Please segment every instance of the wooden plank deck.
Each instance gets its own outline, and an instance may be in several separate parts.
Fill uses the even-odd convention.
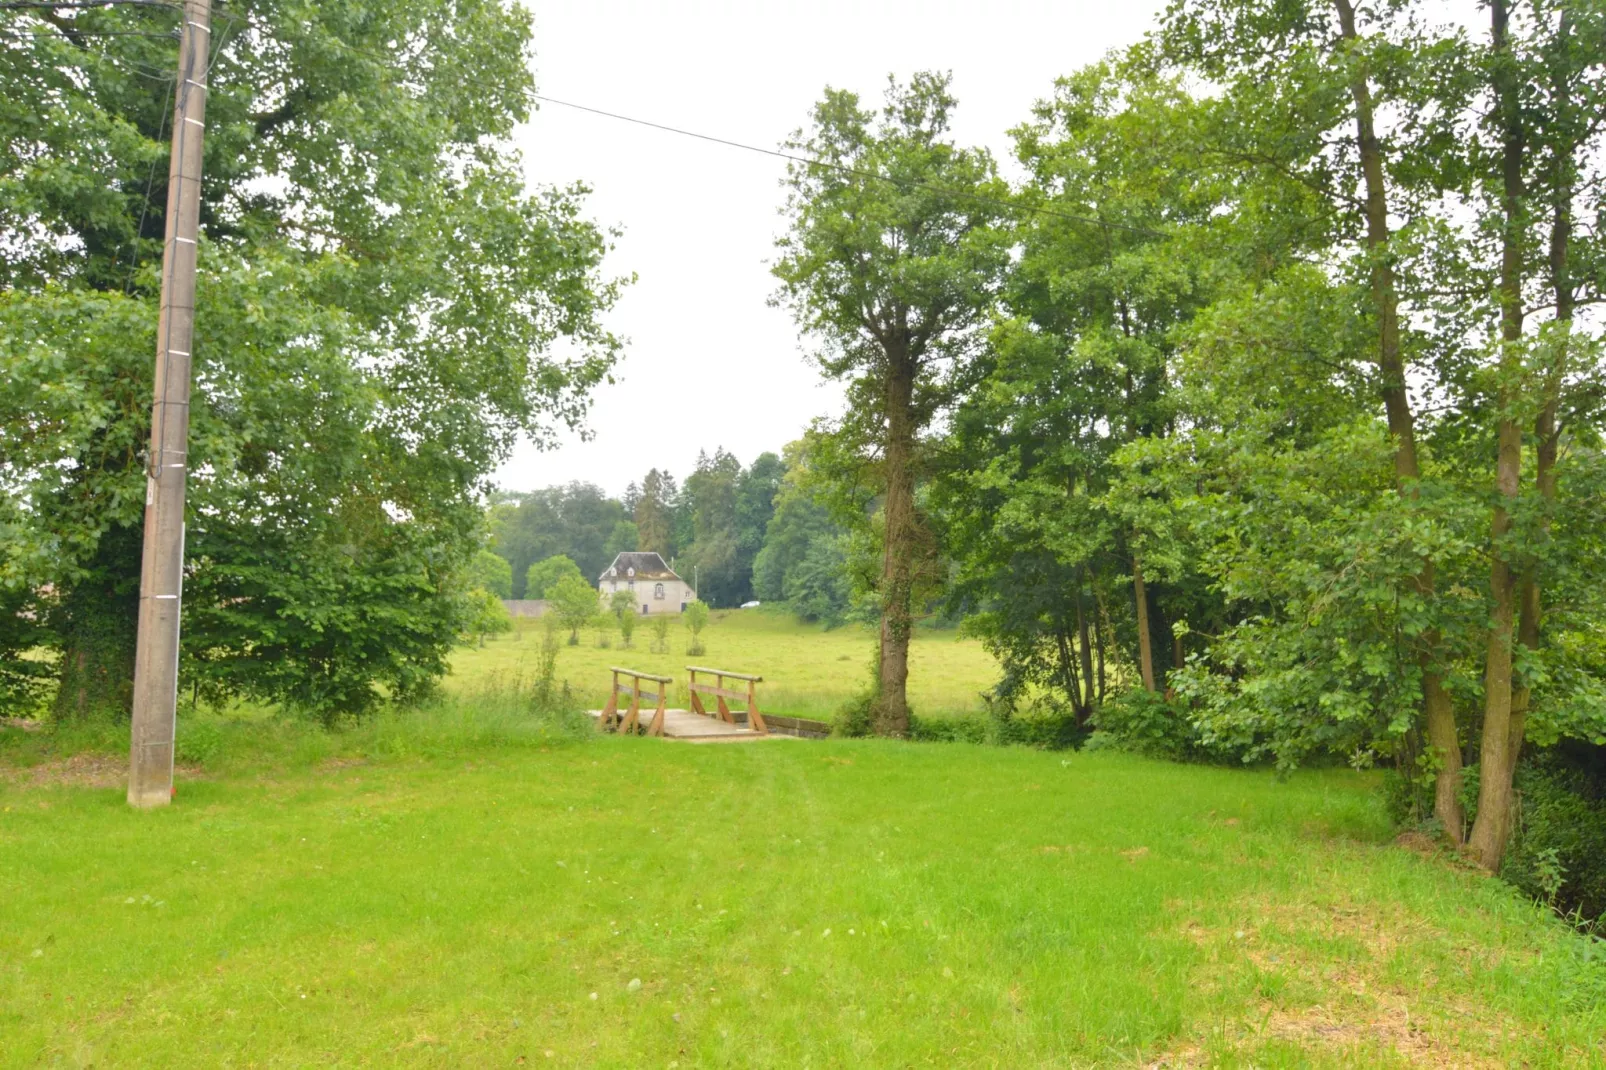
[[[694,742],[728,742],[758,740],[769,738],[797,738],[789,735],[767,735],[753,731],[742,725],[734,725],[684,709],[665,708],[664,734],[666,738],[687,740]],[[588,710],[589,717],[598,718],[601,714],[601,710]]]

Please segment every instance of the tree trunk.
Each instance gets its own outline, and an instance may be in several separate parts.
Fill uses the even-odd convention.
[[[1168,673],[1165,694],[1167,701],[1173,701],[1175,697],[1175,682],[1172,674],[1176,673],[1184,664],[1183,638],[1173,632],[1171,648],[1171,668]]]
[[[1063,688],[1072,702],[1073,712],[1079,723],[1083,716],[1081,697],[1082,685],[1074,663],[1070,646],[1070,638],[1063,627],[1057,627],[1055,633]]]
[[[1465,811],[1460,798],[1463,766],[1460,741],[1450,697],[1438,673],[1430,670],[1428,659],[1433,655],[1424,654],[1420,663],[1427,734],[1429,743],[1439,763],[1435,779],[1435,801],[1434,812],[1449,839],[1458,846],[1465,840]],[[1435,647],[1439,638],[1437,630],[1432,630],[1425,639]],[[1432,573],[1427,571],[1428,583],[1431,591]]]
[[[1366,242],[1371,255],[1370,282],[1379,328],[1378,365],[1388,426],[1396,445],[1394,456],[1397,488],[1402,495],[1415,497],[1420,471],[1414,437],[1414,426],[1399,339],[1398,297],[1389,247],[1391,238],[1381,144],[1376,137],[1368,74],[1358,65],[1350,90],[1356,110],[1357,141],[1365,187]],[[1465,819],[1460,805],[1461,757],[1452,707],[1437,664],[1438,629],[1429,629],[1423,636],[1418,657],[1423,689],[1424,718],[1430,743],[1438,760],[1435,789],[1435,812],[1448,835],[1459,844]],[[1336,0],[1343,41],[1352,46],[1359,42],[1352,0]],[[1434,598],[1434,565],[1426,559],[1414,585],[1430,606]]]
[[[1133,553],[1132,572],[1138,636],[1140,674],[1144,688],[1151,693],[1157,691],[1151,639],[1148,601],[1140,555]]]
[[[1497,427],[1496,500],[1492,515],[1490,584],[1492,609],[1486,654],[1484,719],[1480,752],[1478,810],[1469,841],[1479,862],[1490,871],[1499,869],[1509,837],[1514,769],[1512,703],[1513,645],[1517,604],[1517,580],[1502,544],[1512,529],[1512,508],[1520,491],[1522,431],[1514,412],[1521,369],[1520,347],[1523,332],[1522,263],[1524,133],[1516,81],[1506,62],[1509,58],[1506,0],[1491,0],[1492,44],[1496,59],[1495,81],[1496,107],[1502,122],[1502,208],[1504,225],[1499,286],[1502,348],[1500,359],[1499,415]]]
[[[1540,522],[1539,539],[1547,540],[1551,525],[1549,513],[1557,494],[1556,464],[1558,445],[1557,419],[1562,368],[1557,368],[1546,383],[1546,396],[1535,422],[1535,433],[1537,441],[1535,483],[1544,510]],[[1527,651],[1537,651],[1540,643],[1543,607],[1541,583],[1536,567],[1519,579],[1517,642]],[[1522,749],[1532,691],[1519,675],[1513,682],[1509,736],[1509,758],[1514,770]],[[1557,300],[1558,319],[1569,331],[1572,315],[1572,300],[1570,292],[1565,298],[1558,291]]]
[[[1078,722],[1085,723],[1095,702],[1094,693],[1094,669],[1087,616],[1084,610],[1082,584],[1079,579],[1076,592],[1076,616],[1080,650],[1081,677],[1085,684],[1078,714]]]
[[[880,692],[876,705],[875,728],[879,735],[906,737],[910,726],[907,699],[908,651],[912,628],[913,558],[917,550],[914,508],[914,457],[916,418],[913,408],[914,362],[906,353],[888,353],[889,370],[885,386],[886,420],[884,526],[884,556],[881,593],[882,615],[880,634]]]
[[[82,720],[98,716],[111,716],[126,720],[131,715],[138,600],[139,531],[116,527],[103,534],[90,565],[89,576],[66,591],[58,616],[63,651],[59,683],[53,714],[60,721]]]
[[[1106,671],[1105,636],[1108,628],[1107,611],[1095,577],[1092,587],[1095,611],[1094,632],[1097,660],[1097,685],[1096,700],[1099,705],[1103,704],[1106,692]]]
[[[1572,201],[1577,181],[1577,146],[1569,78],[1571,11],[1563,7],[1553,45],[1552,81],[1553,107],[1563,129],[1556,131],[1559,143],[1552,152],[1553,168],[1550,180],[1552,214],[1548,261],[1557,322],[1564,333],[1563,349],[1543,379],[1541,407],[1535,421],[1536,455],[1535,486],[1541,501],[1540,540],[1548,540],[1551,524],[1550,515],[1557,493],[1556,463],[1559,433],[1557,425],[1561,386],[1566,373],[1576,295],[1570,271],[1570,250],[1573,221]],[[1537,651],[1540,642],[1543,607],[1541,578],[1536,566],[1519,580],[1517,641],[1526,651]],[[1519,673],[1514,681],[1510,736],[1510,759],[1514,768],[1520,757],[1532,692]]]

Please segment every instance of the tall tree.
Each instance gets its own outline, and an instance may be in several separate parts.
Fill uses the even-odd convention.
[[[1601,279],[1575,271],[1575,254],[1586,264],[1598,257],[1599,235],[1580,230],[1575,219],[1596,216],[1603,206],[1600,107],[1606,100],[1606,11],[1598,4],[1515,3],[1491,0],[1488,42],[1481,67],[1490,108],[1469,154],[1485,207],[1486,233],[1497,341],[1488,396],[1494,432],[1494,492],[1489,541],[1491,611],[1485,653],[1478,806],[1469,844],[1485,867],[1498,869],[1510,838],[1514,805],[1513,780],[1533,699],[1532,680],[1544,678],[1543,567],[1558,490],[1558,446],[1562,435],[1575,430],[1563,415],[1593,417],[1598,379],[1590,347],[1573,336],[1578,301],[1599,299]],[[1524,455],[1531,450],[1532,489],[1523,488]],[[1524,512],[1538,520],[1518,527]]]
[[[810,438],[788,444],[784,451],[786,471],[774,500],[773,514],[766,526],[764,543],[753,564],[754,595],[763,601],[786,603],[801,620],[835,626],[844,623],[851,607],[854,589],[848,532],[836,522],[822,497],[810,461]]]
[[[947,136],[954,101],[946,74],[920,73],[905,86],[891,79],[879,114],[861,106],[857,94],[829,88],[814,110],[809,131],[799,131],[787,147],[815,162],[789,167],[788,232],[778,241],[780,256],[772,270],[781,283],[778,300],[790,308],[800,327],[820,343],[815,358],[826,375],[846,382],[854,417],[842,428],[879,457],[883,551],[876,730],[889,735],[906,735],[910,719],[906,690],[913,597],[924,538],[916,498],[923,434],[963,387],[1007,257],[1007,239],[992,226],[1005,191],[988,153],[958,148]]]
[[[681,548],[680,568],[691,572],[697,578],[698,598],[712,605],[732,605],[750,583],[750,571],[743,576],[737,552],[736,514],[737,486],[742,470],[739,460],[718,447],[712,457],[700,450],[695,469],[685,480],[682,492],[682,508],[690,515],[693,539]]]
[[[583,189],[527,191],[510,136],[532,105],[530,15],[513,3],[335,0],[313,6],[264,0],[215,28],[209,90],[192,423],[183,669],[206,690],[347,711],[424,686],[440,672],[459,623],[463,568],[475,553],[485,481],[521,434],[543,439],[584,415],[588,390],[605,376],[618,347],[598,321],[618,290],[598,272],[607,237],[580,215]],[[8,504],[0,534],[0,602],[25,601],[29,624],[6,642],[61,652],[58,713],[127,708],[157,280],[164,226],[167,82],[176,9],[162,4],[8,12],[16,36],[0,52],[0,212],[11,238],[0,253],[0,366],[9,388],[0,403],[0,481]]]
[[[638,530],[638,549],[658,553],[667,560],[673,553],[673,521],[671,513],[675,496],[674,480],[665,473],[653,468],[645,475],[633,511],[633,518]]]
[[[763,452],[739,475],[736,488],[735,529],[737,568],[743,583],[741,591],[734,596],[737,602],[745,602],[755,596],[753,573],[757,556],[764,545],[768,525],[775,512],[775,501],[787,468],[779,455],[772,452]]]
[[[526,573],[523,590],[525,598],[540,600],[550,597],[552,591],[565,579],[574,578],[590,583],[570,557],[559,554],[531,564]]]
[[[525,593],[520,580],[531,564],[561,553],[576,563],[584,574],[594,580],[619,551],[613,548],[617,538],[629,536],[618,529],[625,521],[624,507],[593,484],[575,482],[511,497],[517,504],[510,508],[506,502],[492,507],[489,523],[495,540],[493,548],[509,560],[515,579],[516,597],[533,597]]]
[[[1021,249],[1003,289],[1004,317],[993,330],[977,387],[958,409],[936,483],[937,510],[957,566],[952,595],[1001,660],[1005,674],[996,695],[1013,700],[1033,688],[1058,696],[1085,723],[1098,699],[1095,649],[1105,620],[1094,608],[1107,586],[1130,575],[1131,611],[1116,614],[1144,687],[1156,691],[1174,654],[1166,619],[1185,615],[1166,579],[1178,571],[1167,554],[1147,552],[1154,537],[1137,509],[1111,510],[1104,499],[1116,474],[1112,459],[1124,442],[1167,435],[1174,417],[1169,395],[1177,329],[1233,272],[1210,256],[1192,231],[1221,206],[1223,184],[1192,162],[1198,108],[1177,85],[1131,59],[1098,63],[1058,82],[1053,97],[1036,105],[1032,122],[1015,130],[1016,152],[1030,177],[1018,195],[1025,205],[1049,210],[1023,214],[1017,228]]]
[[[1168,55],[1226,85],[1215,152],[1224,163],[1256,176],[1269,190],[1281,188],[1291,205],[1317,209],[1303,220],[1309,249],[1342,248],[1368,280],[1376,386],[1395,445],[1392,458],[1398,493],[1408,501],[1419,495],[1422,473],[1402,339],[1396,218],[1405,217],[1425,226],[1433,217],[1415,208],[1439,190],[1410,185],[1399,177],[1433,170],[1433,138],[1385,139],[1379,135],[1377,117],[1380,106],[1431,115],[1433,54],[1445,48],[1421,34],[1402,4],[1358,12],[1350,0],[1214,0],[1196,5],[1172,5],[1162,35]],[[1460,836],[1460,745],[1439,649],[1441,638],[1431,622],[1436,586],[1434,561],[1425,554],[1415,586],[1427,623],[1414,637],[1423,722],[1438,764],[1436,809],[1450,835]]]

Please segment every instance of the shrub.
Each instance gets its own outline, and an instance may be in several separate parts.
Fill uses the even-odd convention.
[[[636,620],[634,595],[629,591],[616,591],[610,601],[610,609],[617,623],[621,637],[621,646],[625,648],[630,647]]]
[[[579,645],[579,631],[591,621],[598,611],[598,595],[584,579],[576,573],[560,579],[555,586],[546,592],[550,610],[563,625],[570,629],[569,646]]]
[[[1202,750],[1197,734],[1182,711],[1175,708],[1160,695],[1141,688],[1133,688],[1113,696],[1093,713],[1093,720],[1099,734],[1096,744],[1149,756],[1180,760],[1197,760]]]
[[[832,720],[832,730],[834,735],[850,738],[861,738],[873,735],[874,711],[879,694],[878,689],[871,687],[845,702],[837,711]]]
[[[558,636],[560,628],[558,620],[554,616],[548,615],[543,619],[543,638],[537,671],[532,690],[533,705],[540,710],[551,707],[555,699],[554,683],[556,676],[556,667],[561,647]]]
[[[911,717],[910,737],[919,741],[972,743],[996,745],[1018,745],[1050,750],[1075,749],[1087,739],[1087,733],[1070,711],[1040,711],[1024,715],[1002,716],[991,712],[956,717],[928,718]]]
[[[514,626],[511,616],[502,601],[491,592],[483,588],[477,588],[467,592],[464,609],[464,639],[484,647],[485,636],[510,632]]]
[[[687,654],[695,656],[704,654],[706,650],[701,641],[700,634],[708,622],[710,613],[708,605],[698,599],[687,604],[684,614],[686,624],[691,633],[691,638],[687,648]]]
[[[1520,805],[1501,876],[1524,892],[1578,921],[1597,922],[1606,916],[1606,796],[1604,779],[1566,753],[1555,750],[1537,752],[1524,762],[1515,779]]]
[[[833,735],[851,738],[862,738],[874,735],[875,711],[881,694],[880,683],[881,660],[879,644],[869,665],[869,677],[866,688],[844,703],[832,718]]]

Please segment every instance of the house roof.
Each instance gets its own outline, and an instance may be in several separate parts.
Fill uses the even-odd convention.
[[[660,554],[653,552],[636,551],[619,553],[609,568],[603,572],[598,581],[613,578],[630,578],[630,570],[635,569],[633,578],[645,580],[679,580],[680,578],[663,560]]]

